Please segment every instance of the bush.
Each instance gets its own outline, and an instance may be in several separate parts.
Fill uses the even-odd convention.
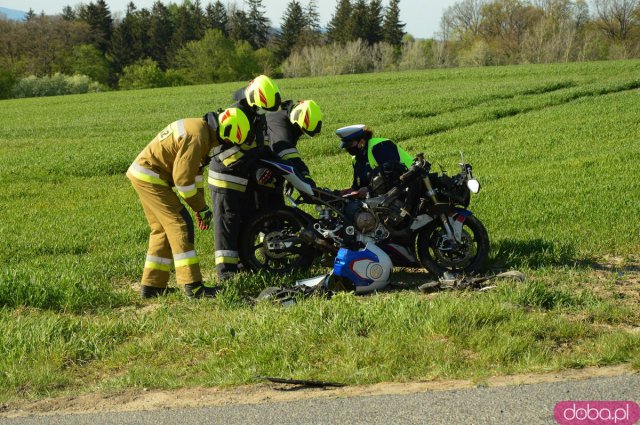
[[[159,67],[157,63],[151,59],[145,59],[128,66],[123,69],[123,75],[119,81],[119,87],[126,90],[133,89],[143,89],[148,88],[163,87],[168,85],[164,73]]]
[[[288,77],[313,76],[351,74],[364,73],[374,71],[384,71],[396,69],[396,51],[390,44],[382,43],[370,46],[360,39],[343,45],[335,44],[322,46],[306,47],[291,54],[283,64],[283,74]]]
[[[82,75],[67,76],[56,72],[53,76],[37,77],[33,75],[22,79],[14,86],[12,91],[13,97],[19,98],[36,97],[53,96],[71,94],[76,94],[101,91],[104,88],[99,83],[92,81],[89,77]]]

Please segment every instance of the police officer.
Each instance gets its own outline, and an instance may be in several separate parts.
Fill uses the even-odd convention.
[[[381,174],[384,168],[397,165],[408,168],[412,165],[413,157],[390,139],[384,138],[373,138],[373,132],[363,124],[344,127],[336,130],[336,134],[341,138],[340,148],[344,149],[352,156],[353,174],[352,186],[342,191],[346,195],[364,198],[373,191],[371,185],[373,179],[376,175]]]
[[[307,100],[296,102],[290,100],[282,103],[280,111],[267,113],[266,117],[268,149],[276,159],[293,167],[297,174],[310,185],[315,186],[315,183],[311,177],[309,169],[302,159],[297,148],[298,141],[303,134],[312,137],[320,133],[322,125],[322,112],[314,100]],[[262,185],[262,190],[259,190],[259,202],[260,208],[276,208],[284,205],[283,191],[281,186],[276,187],[272,174],[268,168],[258,168],[255,179]]]
[[[229,136],[232,144],[222,144],[214,149],[209,171],[208,181],[214,208],[214,230],[215,260],[218,279],[222,281],[231,278],[238,270],[239,259],[238,246],[242,222],[251,216],[255,209],[254,183],[253,178],[264,141],[265,124],[264,117],[265,110],[276,110],[280,103],[280,94],[277,86],[268,76],[259,76],[250,82],[244,91],[244,97],[235,103],[231,109],[236,110],[248,119],[240,130],[249,134],[244,138],[236,137],[232,130]]]
[[[199,228],[204,231],[210,227],[212,213],[204,200],[204,185],[201,173],[210,160],[209,152],[226,141],[233,130],[242,124],[242,117],[227,110],[223,114],[209,113],[202,118],[183,119],[172,123],[160,132],[137,157],[127,171],[127,176],[138,194],[151,230],[147,255],[142,278],[141,293],[142,298],[151,298],[171,291],[167,288],[171,266],[175,266],[177,284],[183,285],[187,297],[213,297],[218,289],[203,286],[199,262],[194,246],[194,223],[182,200],[195,212]]]

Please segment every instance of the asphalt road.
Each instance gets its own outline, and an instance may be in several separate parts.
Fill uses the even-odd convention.
[[[404,395],[367,396],[344,398],[323,398],[282,403],[275,403],[151,411],[43,416],[0,420],[3,425],[75,425],[80,424],[103,425],[120,424],[153,425],[176,424],[184,425],[241,424],[427,424],[554,424],[553,411],[556,403],[565,400],[609,400],[640,401],[640,374],[615,377],[493,388],[481,388],[447,391],[427,392]]]

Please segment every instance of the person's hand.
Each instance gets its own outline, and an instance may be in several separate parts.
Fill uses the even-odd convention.
[[[273,178],[273,172],[268,168],[259,168],[256,172],[256,178],[259,184],[264,185],[266,185],[272,182]]]
[[[196,211],[197,224],[199,229],[202,230],[208,230],[210,226],[212,219],[213,216],[212,212],[209,207],[207,207],[201,211],[197,212]]]
[[[343,197],[351,197],[365,199],[368,193],[368,189],[367,187],[363,187],[357,190],[353,190],[349,189],[350,191],[344,194],[343,193]]]

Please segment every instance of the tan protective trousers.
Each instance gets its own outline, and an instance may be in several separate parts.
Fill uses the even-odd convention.
[[[177,283],[182,285],[202,281],[202,277],[199,265],[199,261],[194,248],[194,227],[192,218],[185,207],[180,201],[176,193],[169,187],[150,183],[139,180],[128,172],[127,175],[138,195],[151,230],[147,255],[142,280],[143,285],[163,288],[167,286],[172,265],[175,265]]]

